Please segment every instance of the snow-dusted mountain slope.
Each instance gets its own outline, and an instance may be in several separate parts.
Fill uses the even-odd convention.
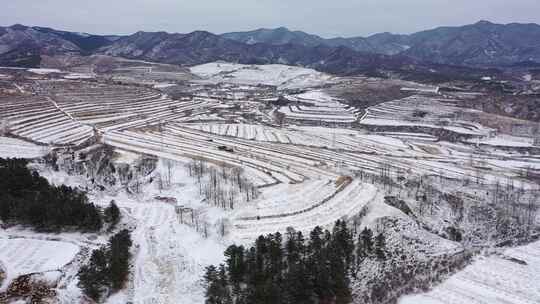
[[[478,258],[473,264],[449,278],[448,280],[427,293],[404,297],[398,304],[460,304],[464,303],[475,304],[485,303],[494,304],[527,304],[540,303],[540,290],[539,286],[540,274],[540,242],[536,242],[525,246],[505,250],[503,254]]]

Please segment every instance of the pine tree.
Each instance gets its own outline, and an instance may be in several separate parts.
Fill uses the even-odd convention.
[[[283,287],[284,257],[282,245],[282,235],[278,232],[268,236],[268,272],[269,276],[267,279],[268,299],[268,303],[282,303],[283,299]]]
[[[283,302],[287,304],[309,304],[314,303],[312,280],[309,273],[305,256],[306,250],[304,237],[301,232],[294,233],[294,231],[290,231],[286,245],[287,261],[287,270],[284,277],[284,284],[285,292]]]
[[[361,232],[358,236],[357,244],[356,249],[355,255],[356,257],[355,268],[353,272],[353,276],[356,277],[361,263],[371,254],[373,245],[372,235],[372,231],[366,227]]]
[[[112,200],[109,205],[104,211],[104,219],[110,226],[109,225],[109,230],[113,230],[120,220],[120,211],[114,200]]]
[[[386,242],[385,237],[383,233],[381,233],[377,235],[375,242],[375,254],[378,260],[384,260],[386,256]]]
[[[366,227],[361,233],[360,238],[360,240],[362,244],[362,246],[367,254],[368,255],[372,254],[373,250],[373,234],[372,230]]]
[[[221,304],[232,304],[233,302],[230,292],[229,287],[229,279],[228,281],[225,265],[221,264],[220,265],[217,279],[219,287],[219,296],[221,299]]]
[[[282,235],[278,232],[275,234],[269,236],[268,243],[268,254],[269,264],[268,268],[271,275],[276,281],[281,281],[281,273],[283,270],[283,258],[284,258],[282,246]]]
[[[239,296],[240,292],[240,283],[244,282],[246,270],[246,264],[244,255],[245,251],[243,246],[230,245],[226,250],[224,254],[226,258],[227,269],[230,277],[230,282],[233,286],[233,296]]]
[[[93,250],[90,260],[89,264],[82,266],[78,273],[79,279],[79,285],[87,296],[97,301],[102,297],[107,288],[107,258],[105,254],[105,251],[102,247],[102,249]]]
[[[113,290],[117,290],[122,289],[127,279],[129,272],[129,262],[130,254],[129,249],[132,244],[130,234],[128,230],[122,230],[111,238],[109,241],[109,263],[110,267],[109,272],[111,283]]]
[[[257,251],[255,247],[251,247],[250,249],[245,251],[246,263],[246,272],[245,279],[246,285],[244,290],[240,298],[247,303],[253,303],[256,296],[256,287],[258,283],[258,279],[260,275],[259,273],[260,269],[258,269],[257,262]]]
[[[332,292],[331,283],[331,264],[329,253],[334,250],[331,247],[331,241],[332,237],[330,232],[325,229],[324,233],[320,227],[316,227],[310,235],[308,268],[311,272],[310,275],[312,278],[314,292],[320,302],[331,302],[334,296]]]
[[[328,252],[330,265],[331,283],[330,287],[335,298],[336,303],[341,304],[349,303],[351,300],[351,295],[349,287],[350,282],[348,276],[350,268],[350,264],[352,259],[352,253],[354,246],[352,243],[352,237],[349,232],[345,221],[338,220],[333,228],[332,238]]]
[[[344,260],[347,270],[349,270],[353,260],[354,247],[354,242],[352,233],[348,229],[346,221],[338,220],[335,225],[333,231],[333,246],[338,249]]]
[[[204,278],[206,285],[206,299],[205,304],[223,304],[220,292],[220,284],[218,278],[218,274],[215,266],[211,265],[206,268],[206,272]]]

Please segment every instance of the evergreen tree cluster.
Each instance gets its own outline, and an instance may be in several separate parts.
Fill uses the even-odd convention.
[[[372,230],[366,227],[359,233],[357,242],[355,258],[356,258],[355,270],[357,270],[352,274],[355,276],[360,267],[360,264],[368,258],[373,258],[380,261],[383,261],[387,259],[389,254],[386,249],[386,240],[384,234],[381,233],[374,237]]]
[[[129,270],[130,248],[132,244],[131,236],[129,230],[123,230],[109,238],[108,245],[93,251],[89,263],[86,265],[82,266],[79,272],[79,285],[88,297],[98,301],[106,295],[119,290],[123,288],[128,278]]]
[[[47,180],[35,172],[30,171],[27,167],[28,162],[23,159],[0,159],[0,219],[5,222],[13,222],[18,224],[29,225],[40,231],[59,231],[66,228],[84,231],[97,231],[102,228],[103,220],[99,208],[88,202],[88,198],[84,192],[63,185],[58,187],[49,184]]]
[[[284,239],[280,232],[259,237],[251,248],[233,245],[225,251],[226,263],[219,266],[207,266],[205,277],[206,289],[206,304],[317,304],[330,303],[343,304],[352,302],[350,284],[351,276],[355,276],[356,266],[363,258],[385,258],[384,235],[373,237],[371,230],[365,229],[359,237],[359,244],[355,247],[355,237],[345,221],[336,222],[331,232],[315,226],[306,241],[302,233],[289,228]],[[359,253],[362,257],[358,258]]]

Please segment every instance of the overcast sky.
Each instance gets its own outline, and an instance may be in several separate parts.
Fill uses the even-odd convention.
[[[20,24],[45,26],[68,30],[101,34],[128,34],[141,30],[148,31],[189,32],[195,30],[206,30],[216,33],[250,30],[263,27],[272,28],[283,26],[296,30],[301,30],[326,37],[367,35],[379,32],[409,33],[442,25],[461,25],[475,22],[483,19],[501,23],[520,22],[531,22],[540,23],[540,0],[3,0],[0,12],[0,22],[4,25]]]

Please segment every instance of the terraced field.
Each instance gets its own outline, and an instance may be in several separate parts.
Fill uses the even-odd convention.
[[[372,126],[411,127],[423,127],[435,129],[442,129],[461,134],[473,136],[487,136],[496,130],[480,125],[482,124],[461,120],[461,116],[463,112],[475,113],[480,111],[475,110],[460,108],[453,104],[452,99],[441,99],[438,97],[415,95],[408,98],[387,102],[368,108],[361,121],[361,125]]]
[[[280,108],[279,111],[285,115],[285,120],[290,123],[299,123],[315,125],[330,125],[349,126],[356,121],[356,114],[357,110],[349,107],[341,103],[337,99],[333,98],[322,91],[314,91],[296,95],[285,96],[288,100],[295,103]]]
[[[443,174],[448,178],[463,180],[474,176],[484,183],[504,182],[510,178],[519,178],[526,167],[540,167],[540,160],[526,154],[488,149],[479,149],[466,142],[457,143],[439,142],[436,136],[422,133],[381,131],[373,132],[348,127],[336,128],[336,123],[330,128],[310,125],[309,119],[334,124],[338,116],[351,123],[357,119],[354,109],[348,108],[319,90],[288,96],[297,99],[300,105],[310,107],[301,120],[304,125],[281,128],[266,125],[259,121],[245,124],[216,122],[237,110],[218,99],[197,97],[186,100],[172,100],[162,93],[151,88],[64,81],[60,84],[53,81],[40,83],[41,90],[47,94],[40,105],[47,105],[69,122],[66,133],[72,124],[77,124],[76,135],[87,139],[94,129],[102,135],[103,143],[125,150],[187,162],[191,159],[202,159],[212,163],[241,167],[248,178],[262,189],[263,197],[275,197],[276,193],[291,193],[287,211],[275,207],[281,203],[275,199],[259,199],[253,206],[236,215],[239,235],[257,235],[264,226],[253,218],[268,220],[268,229],[283,229],[292,223],[309,222],[308,218],[316,214],[327,222],[335,220],[336,213],[324,211],[327,216],[320,215],[321,210],[332,204],[339,193],[333,184],[341,175],[354,176],[360,172],[379,174],[383,168],[389,168],[393,175],[414,176]],[[437,100],[423,95],[370,107],[361,119],[361,124],[395,125],[395,121],[434,127],[433,121],[459,113],[458,109],[451,105],[451,100]],[[485,136],[491,129],[449,118],[449,125],[441,127],[457,132]],[[341,191],[355,191],[364,187],[357,180]],[[210,123],[194,123],[195,118],[208,117],[215,120]],[[245,101],[253,111],[260,111],[251,101]],[[325,194],[317,198],[306,195],[313,192]],[[45,130],[49,130],[47,121],[39,121]],[[421,117],[414,117],[419,110],[427,113]],[[88,129],[88,136],[80,132],[78,128]],[[359,202],[348,207],[355,208],[363,204]],[[26,115],[14,109],[14,115]],[[31,127],[32,134],[41,132]],[[296,197],[293,193],[306,193]],[[274,218],[282,218],[278,224]]]
[[[93,128],[79,121],[74,119],[64,112],[50,99],[46,97],[25,97],[21,98],[11,98],[0,103],[0,111],[2,120],[7,120],[10,132],[18,136],[37,142],[49,144],[81,144],[90,138],[93,134]]]
[[[77,82],[59,84],[54,82],[47,84],[47,91],[52,97],[60,109],[83,124],[90,125],[102,131],[130,128],[158,124],[164,121],[172,121],[194,115],[208,113],[207,107],[211,107],[216,102],[211,100],[202,100],[176,101],[169,98],[159,91],[143,87],[90,84],[81,84]]]

